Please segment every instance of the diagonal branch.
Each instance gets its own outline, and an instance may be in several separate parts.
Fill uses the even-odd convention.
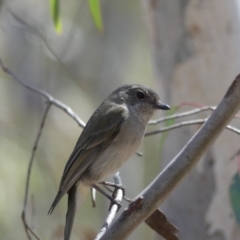
[[[177,233],[179,232],[178,228],[170,222],[164,214],[163,212],[162,212],[158,209],[156,209],[145,221],[146,224],[155,231],[161,236],[165,238],[167,240],[179,240],[178,236],[177,238]],[[127,198],[125,195],[123,198],[126,202],[131,203],[133,199]],[[113,192],[114,191],[107,186],[108,185],[103,185],[109,192]]]
[[[221,102],[212,114],[197,133],[189,141],[181,151],[155,179],[140,195],[135,198],[134,202],[137,203],[142,198],[141,206],[134,211],[130,210],[130,205],[110,227],[101,240],[112,239],[126,239],[140,223],[150,216],[167,197],[177,185],[191,170],[217,138],[239,109],[240,107],[240,75],[238,75],[231,85]]]
[[[8,10],[15,20],[17,21],[24,26],[28,28],[29,32],[30,31],[34,34],[39,37],[40,41],[41,39],[42,41],[48,50],[53,56],[60,64],[61,66],[74,81],[75,79],[75,78],[71,72],[60,57],[52,48],[48,42],[45,36],[37,29],[26,22],[10,9],[8,9]],[[71,37],[72,29],[69,34],[68,38],[69,39],[65,42],[67,43],[66,46],[69,46],[68,41]],[[64,54],[65,50],[62,54],[62,56],[66,55]]]
[[[24,87],[29,90],[38,94],[45,98],[48,102],[50,102],[58,108],[59,108],[69,115],[70,117],[76,121],[79,126],[83,128],[85,127],[85,123],[73,112],[71,108],[64,104],[62,102],[55,98],[47,92],[43,90],[36,87],[30,85],[26,83],[11,71],[5,66],[0,57],[0,65],[3,71],[10,76]]]

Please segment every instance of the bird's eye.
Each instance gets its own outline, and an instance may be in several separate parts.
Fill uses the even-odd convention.
[[[144,93],[140,91],[139,90],[136,94],[137,98],[140,99],[144,99],[145,97]]]

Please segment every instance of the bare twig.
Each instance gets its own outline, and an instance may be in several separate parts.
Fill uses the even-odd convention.
[[[21,215],[24,226],[28,239],[31,240],[31,233],[37,240],[41,240],[39,236],[37,234],[31,227],[28,223],[26,217],[26,213],[28,200],[29,190],[30,179],[32,167],[33,162],[38,143],[39,142],[47,115],[51,106],[54,105],[62,110],[66,113],[73,119],[77,122],[80,127],[84,128],[85,124],[72,110],[72,109],[53,97],[48,93],[47,92],[30,85],[26,83],[11,71],[5,66],[0,57],[0,65],[2,69],[6,74],[10,75],[13,79],[19,83],[27,89],[40,95],[46,99],[47,101],[47,106],[44,112],[44,113],[38,133],[34,144],[31,156],[28,167],[26,184],[25,189],[24,202],[23,206],[22,215]]]
[[[0,65],[3,71],[9,75],[16,81],[26,88],[27,89],[38,94],[42,96],[49,102],[50,102],[58,108],[59,108],[69,115],[70,117],[76,121],[79,126],[83,128],[85,127],[85,123],[73,112],[71,108],[64,104],[60,101],[56,99],[51,95],[45,91],[38,88],[30,85],[26,83],[21,79],[17,76],[5,66],[0,57]]]
[[[202,124],[207,120],[205,119],[196,119],[198,120],[193,120],[181,122],[176,124],[174,124],[170,126],[161,128],[155,131],[153,131],[145,133],[144,137],[146,137],[158,134],[164,132],[168,131],[181,127],[189,125]]]
[[[171,126],[161,128],[155,131],[152,131],[145,134],[144,137],[146,137],[162,133],[163,132],[169,131],[178,128],[185,126],[193,125],[198,124],[202,124],[206,122],[208,120],[206,119],[195,119],[197,120],[192,120],[186,121],[171,125]],[[227,129],[237,134],[240,134],[240,129],[238,129],[230,125],[227,125],[226,128]]]
[[[109,214],[105,222],[100,231],[96,237],[95,240],[100,240],[101,238],[105,233],[111,224],[114,219],[119,207],[118,206],[117,204],[113,204],[111,207]],[[121,202],[123,198],[123,190],[119,188],[118,189],[116,195],[115,201]],[[118,171],[114,176],[114,180],[115,184],[120,185],[122,185],[122,182]]]
[[[60,64],[61,66],[75,82],[76,82],[75,78],[72,73],[68,68],[61,58],[61,57],[57,55],[57,54],[52,48],[48,42],[45,36],[37,29],[26,22],[10,9],[8,9],[8,10],[15,20],[16,20],[24,26],[27,27],[29,31],[30,31],[38,37],[44,44],[48,50],[53,56]],[[70,39],[72,32],[71,30],[69,37],[70,40],[71,38]],[[71,44],[66,44],[66,46],[69,46]],[[68,41],[69,40],[65,41],[68,42]]]
[[[35,227],[35,213],[36,215],[35,207],[35,203],[34,196],[32,193],[31,198],[31,222],[30,220],[31,224],[31,228],[34,229]]]
[[[66,113],[73,119],[77,122],[79,126],[83,128],[85,124],[72,110],[72,109],[53,97],[48,93],[47,92],[30,85],[26,83],[11,71],[5,66],[0,57],[0,65],[3,71],[9,75],[16,81],[26,88],[27,89],[40,95],[46,99],[47,101],[47,106],[44,112],[43,118],[35,141],[31,156],[28,167],[26,185],[25,189],[24,202],[22,213],[22,219],[27,236],[29,240],[31,240],[31,233],[36,239],[40,240],[40,238],[36,232],[31,228],[27,221],[26,216],[26,212],[28,200],[31,171],[34,158],[37,147],[42,131],[47,115],[52,104],[53,105],[54,105],[62,110]]]
[[[237,128],[230,125],[229,124],[226,128],[231,131],[237,134],[240,134],[240,129]]]
[[[209,110],[213,111],[217,108],[214,106],[206,106],[202,107],[196,108],[195,109],[188,111],[175,114],[168,116],[163,117],[158,119],[149,121],[148,125],[156,125],[163,122],[174,119],[174,120],[180,118],[193,115],[197,113],[198,113]],[[240,116],[238,115],[236,115],[233,117],[240,118]]]
[[[131,210],[131,204],[110,227],[101,240],[112,239],[126,239],[135,228],[143,221],[150,216],[167,197],[170,193],[200,159],[206,151],[213,143],[224,129],[240,108],[240,75],[238,75],[231,85],[221,102],[212,114],[197,133],[192,138],[180,152],[157,177],[142,193],[133,200],[133,202],[138,203],[141,196],[142,198],[141,208],[138,208],[137,211]]]
[[[154,120],[149,121],[148,125],[155,125],[163,122],[169,120],[176,119],[188,116],[201,112],[209,110],[215,110],[216,107],[214,106],[205,106],[203,107],[194,109],[189,111],[183,112],[176,114],[175,114]]]
[[[26,215],[27,205],[28,201],[29,189],[30,180],[31,172],[35,154],[42,132],[47,116],[49,111],[52,104],[51,102],[48,102],[45,110],[43,116],[36,138],[34,144],[28,167],[26,183],[25,188],[24,202],[23,206],[22,215],[22,219],[25,229],[27,235],[29,239],[30,240],[31,238],[29,232],[31,232],[34,236],[36,239],[40,240],[40,238],[35,232],[29,225],[27,222]]]

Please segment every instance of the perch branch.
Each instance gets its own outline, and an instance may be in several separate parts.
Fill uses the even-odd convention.
[[[119,207],[117,204],[113,204],[110,209],[110,211],[108,216],[106,220],[98,234],[95,239],[96,240],[100,240],[101,238],[105,233],[113,221],[115,217]],[[121,202],[123,198],[123,190],[119,188],[118,188],[115,199],[116,201]],[[114,181],[116,185],[122,185],[122,182],[118,171],[114,176]]]

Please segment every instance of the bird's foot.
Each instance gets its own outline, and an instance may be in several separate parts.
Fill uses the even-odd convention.
[[[103,181],[98,183],[101,184],[105,186],[114,187],[115,189],[116,190],[121,189],[123,192],[123,196],[125,196],[126,192],[125,186],[121,184],[117,184],[109,182]]]

